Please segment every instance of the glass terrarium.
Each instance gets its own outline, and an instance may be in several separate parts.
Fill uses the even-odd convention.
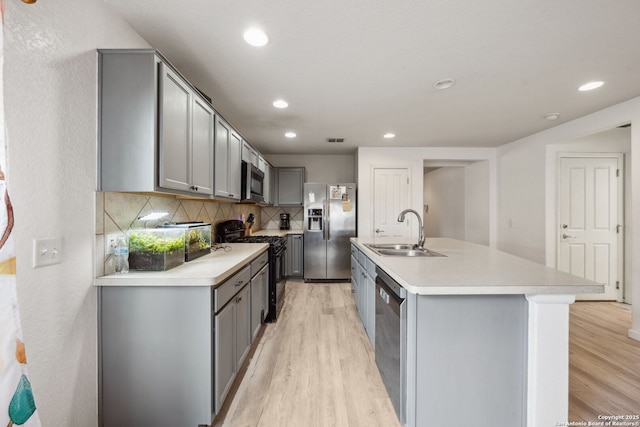
[[[210,253],[211,249],[211,224],[207,224],[199,222],[184,222],[182,223],[167,223],[162,225],[161,227],[170,228],[179,228],[184,230],[185,261],[190,261],[202,256]]]
[[[185,229],[161,228],[148,229],[130,230],[126,233],[129,244],[129,270],[156,271],[165,271],[175,267],[184,263],[184,241]]]

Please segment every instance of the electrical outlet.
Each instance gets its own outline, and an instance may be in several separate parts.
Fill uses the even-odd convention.
[[[55,264],[61,263],[63,254],[62,239],[60,238],[53,238],[49,239],[33,239],[33,267],[35,268]]]
[[[105,255],[109,255],[114,253],[118,238],[122,236],[122,234],[120,233],[113,233],[111,234],[107,234],[105,238]]]

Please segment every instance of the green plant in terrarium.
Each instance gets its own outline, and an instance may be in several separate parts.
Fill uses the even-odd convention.
[[[170,252],[183,249],[184,241],[182,237],[173,238],[173,239],[150,233],[140,232],[142,233],[131,233],[129,236],[129,248],[130,252],[141,251],[150,251],[155,253],[164,252]]]
[[[129,248],[129,266],[131,270],[161,271],[170,269],[183,263],[185,255],[184,249],[185,241],[185,234],[183,230],[145,229],[141,230],[132,230],[128,232]]]
[[[206,249],[210,247],[210,245],[201,232],[197,230],[191,230],[188,234],[188,246],[197,245],[198,249]]]

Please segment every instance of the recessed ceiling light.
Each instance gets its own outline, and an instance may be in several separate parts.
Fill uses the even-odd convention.
[[[389,139],[396,137],[394,133],[385,133],[383,136],[384,138]]]
[[[245,41],[249,44],[253,46],[260,47],[265,46],[269,41],[267,34],[263,30],[256,28],[250,28],[244,32],[243,36]]]
[[[446,78],[448,79],[443,79],[438,81],[433,84],[433,87],[439,90],[442,90],[447,89],[455,85],[456,81],[454,79]]]
[[[549,113],[544,116],[544,118],[548,120],[553,121],[558,119],[560,115],[559,113]]]
[[[285,137],[290,138],[295,138],[297,136],[296,133],[292,132],[286,132],[285,135]]]
[[[280,109],[283,109],[288,107],[288,103],[285,101],[281,99],[279,99],[273,102],[273,106]]]
[[[604,81],[591,81],[593,82],[586,83],[579,87],[579,91],[588,91],[596,89],[600,87],[604,84]]]

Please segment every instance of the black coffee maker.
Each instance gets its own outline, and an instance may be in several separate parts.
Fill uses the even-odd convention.
[[[281,215],[280,213],[280,230],[289,230],[290,228],[290,214],[286,213],[282,213]]]

